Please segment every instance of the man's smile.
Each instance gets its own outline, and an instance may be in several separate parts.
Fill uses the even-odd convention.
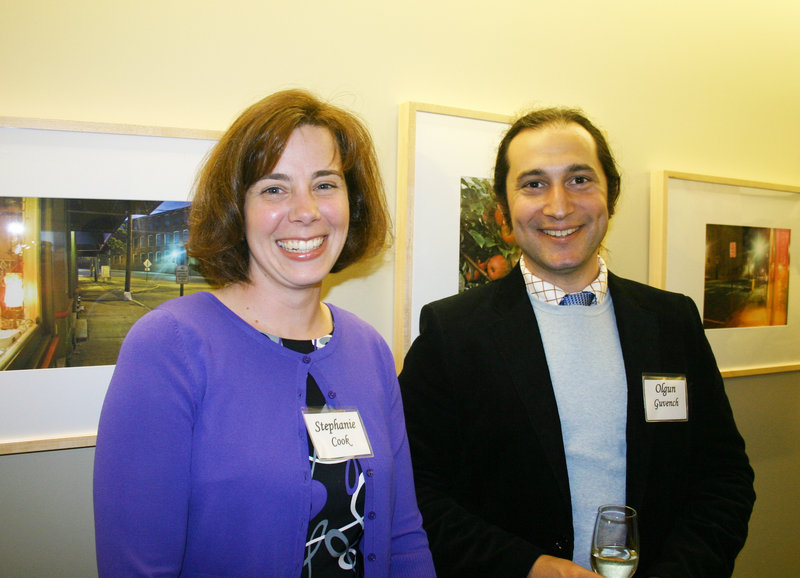
[[[541,229],[541,232],[549,236],[556,237],[565,237],[577,231],[578,231],[579,227],[575,227],[568,229],[561,230],[547,229]]]

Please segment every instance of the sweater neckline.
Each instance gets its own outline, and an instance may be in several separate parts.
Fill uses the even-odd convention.
[[[218,298],[209,291],[197,293],[197,295],[202,295],[234,325],[240,329],[241,331],[260,343],[272,347],[277,347],[279,351],[284,352],[290,355],[298,355],[297,352],[285,347],[271,339],[264,339],[266,334],[253,327],[228,307]],[[328,335],[329,339],[325,342],[326,347],[321,348],[317,348],[317,354],[322,354],[323,351],[332,352],[338,342],[341,331],[340,323],[337,323],[338,314],[338,310],[335,306],[328,303],[323,303],[330,309],[334,322],[334,330]],[[322,339],[326,336],[324,336],[317,339]]]

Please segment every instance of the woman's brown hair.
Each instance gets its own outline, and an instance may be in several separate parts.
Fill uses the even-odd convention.
[[[293,131],[304,125],[324,127],[329,130],[338,146],[348,192],[350,215],[348,235],[341,253],[332,270],[336,272],[362,259],[376,255],[388,245],[390,225],[383,184],[372,139],[364,124],[351,113],[322,101],[304,90],[286,90],[271,95],[249,107],[238,117],[212,150],[197,178],[190,214],[188,252],[196,261],[199,270],[213,286],[220,287],[233,283],[249,281],[249,250],[245,239],[244,206],[245,194],[252,185],[276,166]]]

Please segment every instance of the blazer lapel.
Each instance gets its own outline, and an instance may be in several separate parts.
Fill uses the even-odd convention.
[[[568,505],[571,501],[560,419],[540,333],[518,265],[508,276],[498,282],[498,289],[494,296],[492,306],[497,315],[487,328],[497,344],[497,350],[511,377],[512,384],[527,411],[532,434],[538,437],[544,450],[549,466],[555,474],[561,495]],[[644,493],[652,443],[652,428],[645,428],[642,374],[660,366],[660,353],[657,349],[659,327],[656,316],[650,311],[642,307],[628,291],[625,280],[609,272],[609,284],[625,367],[628,390],[627,425],[627,501],[635,507],[641,503]]]
[[[650,311],[642,307],[629,293],[623,279],[609,273],[609,290],[612,298],[626,372],[628,387],[627,430],[627,502],[634,507],[641,503],[645,489],[647,472],[650,459],[653,432],[652,428],[646,428],[645,423],[642,374],[660,367],[659,359],[660,353],[657,349],[659,327],[655,315]]]
[[[555,474],[561,494],[567,504],[571,503],[565,453],[558,410],[538,326],[518,264],[508,276],[497,282],[499,286],[491,306],[497,314],[489,329],[498,344],[498,351],[505,366],[511,375],[512,384],[525,407],[530,420],[531,434],[539,438],[547,458],[548,464]]]

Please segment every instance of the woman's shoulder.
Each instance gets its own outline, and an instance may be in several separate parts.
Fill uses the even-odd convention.
[[[171,312],[175,314],[184,314],[196,311],[202,311],[211,308],[216,299],[210,292],[203,291],[191,294],[174,298],[165,301],[153,310],[156,311],[164,311]]]
[[[359,348],[363,349],[369,346],[376,346],[385,351],[389,351],[388,345],[383,337],[375,327],[357,315],[349,311],[330,304],[326,304],[331,310],[334,320],[334,335],[338,332],[342,339],[342,343],[349,348]]]
[[[164,302],[140,318],[131,329],[130,334],[141,332],[163,331],[169,327],[183,331],[195,331],[202,332],[210,326],[218,325],[225,316],[225,309],[212,294],[207,292],[200,292],[189,295],[174,298]]]
[[[335,325],[346,328],[349,330],[355,329],[369,333],[378,334],[377,330],[369,323],[351,311],[344,309],[329,303],[326,303],[333,315]]]

